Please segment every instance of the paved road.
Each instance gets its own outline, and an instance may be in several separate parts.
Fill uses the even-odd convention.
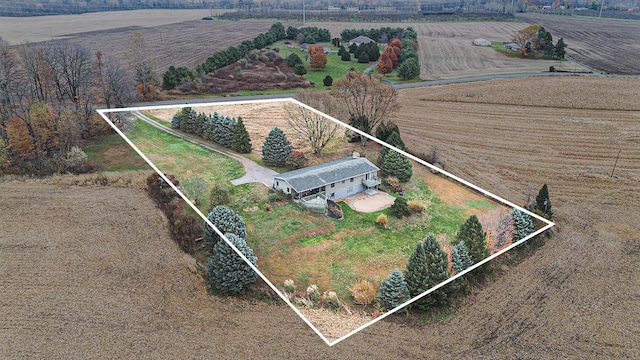
[[[441,85],[482,81],[486,81],[496,79],[506,79],[549,76],[597,76],[614,77],[609,75],[582,73],[570,73],[556,72],[552,73],[546,72],[541,72],[537,73],[503,74],[461,78],[453,79],[436,80],[402,84],[392,83],[398,89],[406,88],[423,87]],[[198,99],[180,100],[173,100],[153,102],[149,102],[132,104],[131,107],[143,107],[163,105],[191,105],[214,102],[245,101],[271,99],[282,99],[293,98],[295,92],[284,94],[272,94],[262,95],[240,96],[211,97]]]
[[[238,161],[242,164],[246,174],[242,177],[231,181],[233,185],[237,185],[247,183],[262,183],[271,188],[273,184],[273,177],[277,172],[259,165],[253,161],[242,156],[230,150],[197,137],[177,131],[167,126],[162,125],[146,116],[138,111],[131,111],[135,116],[158,129],[203,147],[207,149],[226,156]]]

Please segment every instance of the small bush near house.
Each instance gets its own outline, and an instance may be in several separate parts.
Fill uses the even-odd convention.
[[[388,218],[386,214],[381,214],[376,218],[375,223],[382,228],[385,229],[388,227]]]
[[[396,198],[393,204],[389,209],[390,213],[398,218],[402,218],[404,216],[410,216],[411,213],[408,206],[407,202],[404,198],[400,197]]]
[[[354,304],[364,305],[368,305],[372,303],[375,299],[376,293],[374,286],[369,281],[363,280],[354,285],[352,288],[349,288],[354,299]]]
[[[426,209],[424,205],[423,204],[416,201],[408,201],[407,204],[410,211],[417,214],[422,214],[425,210]]]

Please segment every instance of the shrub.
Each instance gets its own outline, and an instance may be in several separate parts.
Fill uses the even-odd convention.
[[[404,276],[400,270],[396,269],[392,273],[387,279],[388,280],[382,282],[380,286],[379,297],[385,309],[390,310],[404,303],[410,299],[410,294]]]
[[[404,198],[400,197],[396,198],[393,204],[389,209],[390,213],[398,218],[402,218],[404,216],[409,216],[411,213],[408,207],[407,202]]]
[[[422,203],[415,201],[409,201],[407,202],[409,210],[414,213],[421,214],[425,211],[426,208],[425,207]]]
[[[323,80],[323,84],[326,86],[332,86],[333,80],[333,79],[330,75],[326,75],[324,79]]]
[[[209,197],[210,203],[211,208],[218,206],[227,205],[230,201],[230,191],[228,187],[220,183],[215,182],[211,188]]]
[[[314,301],[318,301],[320,298],[320,294],[318,286],[314,284],[311,285],[306,288],[306,293],[309,299]]]
[[[346,52],[343,52],[341,56],[341,60],[346,62],[347,61],[351,61],[351,56],[349,52],[348,51],[344,51]]]
[[[400,182],[401,181],[394,177],[390,177],[386,179],[389,186],[389,189],[393,192],[398,193],[402,191],[402,186]]]
[[[295,290],[295,285],[293,280],[292,279],[288,279],[284,281],[284,289],[286,292],[293,293]]]
[[[307,73],[307,71],[304,65],[305,64],[296,64],[294,67],[294,73],[297,75],[301,76]]]
[[[226,241],[219,241],[213,248],[214,255],[209,258],[208,265],[209,281],[215,288],[226,293],[239,293],[249,284],[255,282],[257,274],[229,245]],[[257,265],[257,258],[253,254],[253,250],[248,246],[243,238],[231,233],[226,233],[225,236],[253,265]]]
[[[382,228],[385,229],[388,227],[388,218],[386,214],[381,214],[376,218],[375,223]]]
[[[66,154],[66,158],[64,160],[65,165],[69,171],[73,171],[78,168],[86,161],[87,157],[86,153],[82,149],[77,146],[73,146],[70,151]]]
[[[367,53],[366,52],[362,52],[358,57],[358,63],[368,63],[369,61],[369,57]]]
[[[368,305],[372,303],[375,298],[376,294],[375,288],[370,282],[366,280],[362,280],[354,285],[353,287],[349,289],[354,299],[354,304],[364,305]]]
[[[290,169],[295,170],[295,169],[299,169],[304,167],[307,165],[308,159],[303,155],[305,154],[301,151],[294,151],[286,157],[284,161],[284,165]]]

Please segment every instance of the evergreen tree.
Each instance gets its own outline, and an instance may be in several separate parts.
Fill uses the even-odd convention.
[[[439,243],[434,235],[430,234],[423,241],[418,243],[414,252],[410,257],[407,264],[405,274],[405,278],[411,297],[415,297],[420,295],[434,286],[449,278],[448,267],[448,256],[441,248]],[[413,303],[413,306],[419,310],[426,311],[437,305],[447,305],[453,297],[450,289],[441,288]]]
[[[213,248],[214,255],[210,257],[207,264],[209,276],[209,280],[212,286],[221,291],[227,293],[238,293],[244,289],[246,285],[253,283],[257,278],[257,273],[224,241],[219,241]],[[253,250],[248,246],[243,238],[231,233],[226,233],[225,236],[253,265],[257,265],[257,257],[253,255]]]
[[[398,218],[402,218],[404,216],[410,216],[411,212],[408,206],[406,199],[405,199],[401,197],[397,197],[394,201],[394,202],[389,209],[390,213]]]
[[[563,39],[564,38],[560,38],[556,44],[554,48],[554,52],[553,53],[555,58],[560,60],[565,58],[566,52],[566,45]]]
[[[346,62],[347,61],[351,61],[351,56],[349,52],[348,51],[344,52],[341,56],[341,60]]]
[[[535,209],[539,210],[547,219],[551,220],[553,212],[552,213],[552,208],[549,196],[547,184],[545,183],[539,191],[539,192],[535,199]]]
[[[380,284],[379,297],[383,304],[386,310],[390,310],[410,300],[410,295],[407,284],[401,271],[397,269],[392,272],[392,273],[387,279]]]
[[[383,173],[387,176],[391,177],[395,177],[402,182],[406,182],[410,179],[413,174],[411,160],[405,156],[396,151],[389,151],[384,157],[382,163],[380,167]]]
[[[306,67],[303,65],[305,64],[299,63],[301,64],[296,64],[294,67],[294,73],[297,75],[301,76],[306,74],[307,72]]]
[[[240,153],[250,153],[252,149],[251,140],[249,134],[244,125],[242,117],[238,117],[238,119],[235,125],[234,134],[232,144],[232,149]]]
[[[234,211],[224,206],[216,206],[208,215],[208,220],[224,234],[229,233],[236,235],[242,238],[246,238],[246,226],[241,216],[237,215]],[[204,225],[204,236],[203,236],[205,243],[212,249],[221,239],[217,232],[205,222]]]
[[[302,60],[301,59],[297,54],[293,53],[286,58],[286,63],[289,67],[293,68],[298,64],[302,64]]]
[[[515,209],[510,212],[510,216],[512,217],[514,225],[513,242],[514,243],[521,240],[532,233],[533,233],[534,229],[533,221],[529,215],[525,213],[518,209]]]
[[[198,113],[196,117],[194,133],[196,135],[202,137],[204,132],[205,124],[208,118],[204,113]]]
[[[404,80],[412,79],[419,76],[421,70],[419,62],[416,58],[411,57],[402,62],[398,70],[398,75]]]
[[[227,148],[231,148],[234,136],[235,129],[236,123],[235,119],[228,116],[226,116],[221,119],[220,124],[217,130],[219,135],[218,138],[220,140],[216,141],[221,145]]]
[[[290,142],[282,130],[276,127],[277,128],[272,129],[266,139],[262,147],[262,160],[265,165],[272,166],[285,166],[285,160],[293,150]]]
[[[460,242],[453,246],[452,251],[452,262],[453,268],[457,274],[461,272],[473,265],[473,261],[470,256],[468,252],[467,248],[464,242]]]
[[[401,150],[406,150],[405,145],[400,136],[398,127],[393,123],[384,123],[376,128],[376,136],[386,136],[386,138],[380,137],[378,138],[384,141],[390,145],[394,146]],[[378,162],[379,166],[382,166],[385,157],[391,149],[385,146],[382,146],[378,158]]]
[[[216,126],[216,121],[217,113],[213,113],[215,114],[210,114],[203,125],[203,133],[202,137],[206,140],[213,140],[213,135],[215,134]]]
[[[178,115],[179,114],[175,114],[172,118],[171,123],[171,127],[175,129],[179,129],[180,123],[180,119]]]
[[[476,215],[471,215],[461,227],[457,235],[457,242],[464,242],[474,263],[477,263],[489,256],[489,250],[487,249],[485,241],[486,237],[486,232],[483,230],[482,225]]]

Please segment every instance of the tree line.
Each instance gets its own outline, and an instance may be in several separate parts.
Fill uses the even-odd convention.
[[[127,68],[117,57],[103,56],[100,51],[92,53],[83,45],[62,41],[11,46],[0,38],[0,173],[21,173],[41,175],[72,170],[74,160],[66,160],[80,149],[70,152],[82,140],[103,134],[108,125],[93,111],[96,104],[102,104],[108,107],[123,107],[137,100],[136,80],[142,81],[153,75],[150,66],[144,66],[143,55],[133,65],[134,70]],[[141,86],[150,86],[149,81]],[[136,57],[131,50],[132,59]]]

